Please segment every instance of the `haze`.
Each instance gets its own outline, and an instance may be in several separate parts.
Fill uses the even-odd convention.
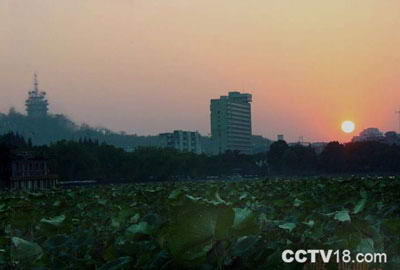
[[[253,133],[275,138],[277,134],[283,134],[291,141],[303,135],[305,141],[349,140],[354,134],[344,134],[340,129],[341,121],[349,119],[357,124],[356,134],[365,127],[378,127],[384,131],[398,129],[395,112],[400,104],[400,2],[396,0],[277,1],[261,0],[222,0],[218,1],[156,0],[0,0],[0,112],[6,112],[11,105],[23,112],[27,91],[31,88],[33,72],[38,71],[41,89],[47,90],[52,113],[64,113],[75,121],[138,134],[155,134],[176,129],[198,130],[203,134],[209,134],[209,100],[233,90],[253,93]]]

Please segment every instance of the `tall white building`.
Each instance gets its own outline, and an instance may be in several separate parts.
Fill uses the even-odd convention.
[[[186,131],[180,130],[176,130],[172,133],[165,133],[159,134],[161,141],[161,147],[169,147],[174,148],[182,152],[192,152],[197,154],[201,154],[202,150],[199,132]]]
[[[214,146],[215,153],[218,154],[223,153],[228,150],[237,151],[247,154],[251,154],[251,140],[252,132],[251,109],[252,95],[247,93],[233,92],[229,92],[227,96],[222,96],[218,99],[212,99],[210,107],[211,113],[211,135]]]

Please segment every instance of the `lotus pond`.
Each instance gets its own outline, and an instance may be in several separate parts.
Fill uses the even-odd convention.
[[[114,185],[33,192],[16,191],[0,193],[0,268],[11,269],[199,269],[304,269],[302,264],[283,264],[280,253],[286,249],[348,249],[354,252],[386,252],[389,262],[379,267],[386,269],[400,269],[400,179],[393,177],[368,178],[354,177],[338,179],[321,178],[301,180],[267,180],[228,182],[155,183],[149,184]]]

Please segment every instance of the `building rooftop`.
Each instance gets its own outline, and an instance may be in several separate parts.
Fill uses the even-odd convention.
[[[42,91],[39,91],[37,76],[38,75],[34,74],[34,86],[33,90],[29,91],[28,94],[28,98],[25,103],[28,116],[33,117],[42,117],[47,115],[48,109],[48,102],[46,98],[46,92]]]

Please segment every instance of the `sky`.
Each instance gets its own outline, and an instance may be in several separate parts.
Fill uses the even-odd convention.
[[[332,1],[310,0],[221,0],[215,1],[157,0],[0,0],[0,112],[7,112],[11,105],[23,113],[27,91],[32,88],[33,73],[37,71],[41,88],[48,93],[51,113],[64,113],[74,121],[142,135],[171,131],[175,129],[196,130],[205,135],[210,133],[209,101],[234,90],[253,94],[253,133],[275,139],[277,134],[284,134],[287,140],[296,141],[302,135],[305,141],[349,140],[364,128],[377,127],[384,131],[399,129],[396,111],[400,106],[400,0],[338,0]],[[353,120],[356,124],[355,134],[345,134],[339,129],[342,120]]]

